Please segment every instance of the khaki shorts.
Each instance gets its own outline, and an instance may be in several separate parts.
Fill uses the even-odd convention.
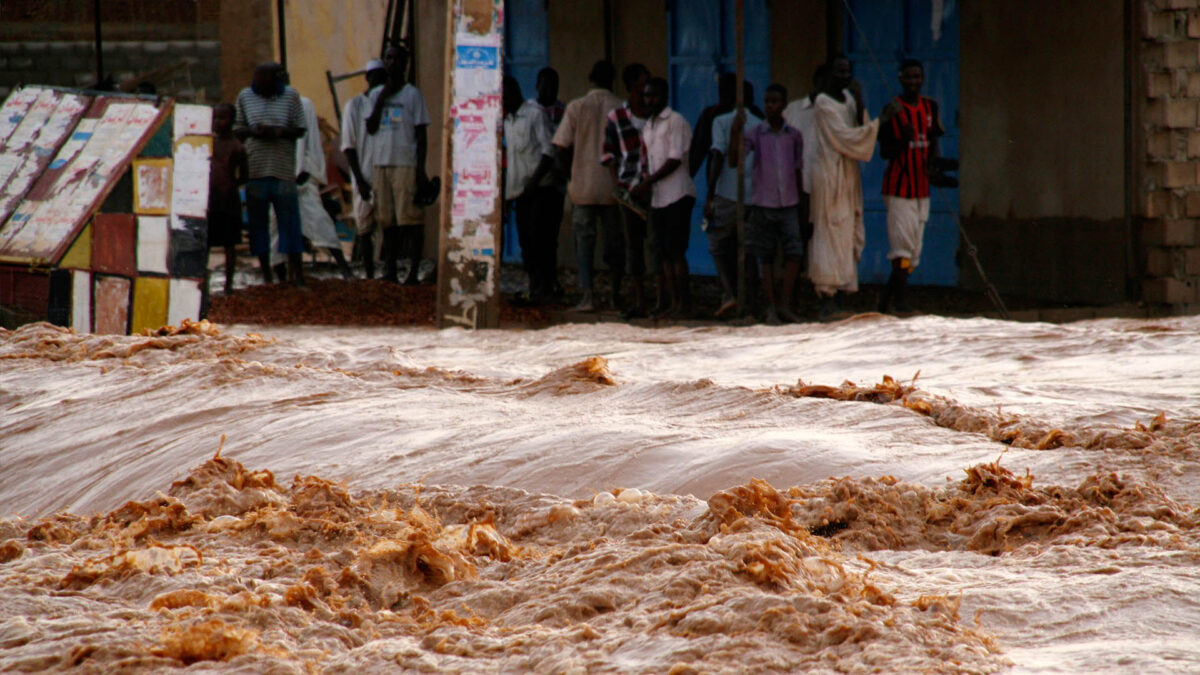
[[[413,204],[416,191],[416,168],[405,166],[375,166],[373,173],[373,197],[375,212],[375,220],[384,228],[394,225],[422,225],[424,221],[423,209]]]

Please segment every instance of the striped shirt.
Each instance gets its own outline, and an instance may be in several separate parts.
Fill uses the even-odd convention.
[[[640,181],[642,170],[642,160],[645,154],[640,130],[646,125],[646,119],[635,117],[627,102],[623,106],[608,113],[602,155],[599,162],[606,166],[617,160],[618,183],[629,190]]]
[[[929,98],[919,97],[916,105],[911,105],[899,98],[900,110],[888,123],[880,127],[879,138],[885,154],[891,156],[885,171],[882,190],[882,195],[913,199],[928,198],[930,194],[928,168],[931,143],[944,133],[941,125],[936,102]],[[908,141],[904,140],[903,128],[908,130]]]
[[[298,91],[287,86],[282,94],[269,98],[262,97],[248,87],[240,92],[237,98],[234,131],[247,130],[257,124],[289,128],[305,128],[304,114]],[[248,158],[250,179],[271,177],[286,180],[294,180],[296,176],[296,141],[292,139],[262,139],[249,137],[243,142]]]

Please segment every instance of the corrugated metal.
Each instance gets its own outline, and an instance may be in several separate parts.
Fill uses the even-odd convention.
[[[0,267],[0,305],[19,308],[39,316],[46,316],[49,297],[49,277],[46,273],[11,267]]]

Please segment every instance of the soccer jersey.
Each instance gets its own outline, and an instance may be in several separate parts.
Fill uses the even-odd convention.
[[[899,98],[900,110],[889,122],[881,126],[879,133],[880,142],[891,156],[884,174],[882,195],[906,198],[928,198],[930,193],[928,166],[932,142],[944,133],[938,114],[937,102],[920,96],[915,104],[910,104]],[[908,141],[904,140],[903,128],[908,130]]]

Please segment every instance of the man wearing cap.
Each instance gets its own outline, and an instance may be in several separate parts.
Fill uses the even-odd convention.
[[[352,205],[358,239],[358,250],[364,261],[366,276],[369,280],[374,277],[377,255],[374,235],[378,227],[374,212],[371,181],[377,137],[367,133],[366,120],[372,110],[369,92],[387,81],[387,72],[382,61],[378,59],[370,59],[364,69],[367,82],[367,89],[347,102],[343,109],[341,136],[342,150],[351,169],[353,186]]]
[[[415,283],[424,243],[424,213],[416,203],[418,191],[427,192],[429,183],[425,170],[427,141],[426,128],[431,121],[422,93],[406,80],[408,54],[404,47],[395,45],[387,48],[383,59],[387,74],[386,83],[371,90],[369,95],[372,108],[366,120],[366,134],[375,137],[377,145],[374,159],[373,184],[375,215],[383,230],[384,278],[392,282]],[[408,273],[403,281],[397,278],[397,262],[401,249],[410,262]]]

